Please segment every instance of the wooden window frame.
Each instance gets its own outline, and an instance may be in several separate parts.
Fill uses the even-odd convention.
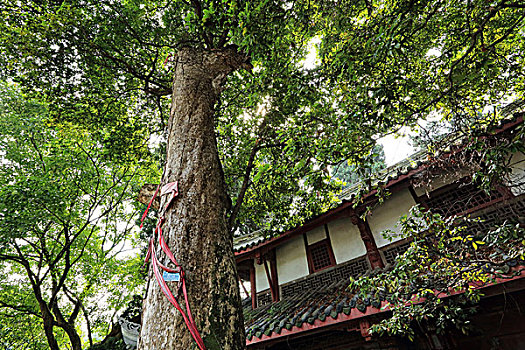
[[[320,241],[316,242],[312,244],[308,244],[306,234],[303,235],[306,251],[308,266],[310,274],[321,271],[328,268],[335,266],[336,264],[335,256],[332,248],[329,234],[327,225],[324,225],[325,230],[326,234],[326,238]],[[311,249],[319,247],[320,246],[325,246],[328,252],[330,260],[330,265],[328,265],[318,269],[315,269],[311,252]]]
[[[452,191],[454,191],[464,184],[469,184],[472,180],[470,176],[466,176],[454,182],[432,191],[427,194],[423,194],[414,198],[415,201],[423,206],[427,209],[431,209],[428,203],[429,199],[443,194]],[[486,202],[450,216],[463,216],[471,214],[491,206],[502,201],[510,199],[514,197],[514,196],[510,189],[506,186],[502,184],[497,184],[494,189],[494,192],[500,193],[500,197]]]

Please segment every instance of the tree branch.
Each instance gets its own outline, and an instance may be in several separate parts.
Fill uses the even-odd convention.
[[[514,2],[516,3],[512,3],[506,4],[504,3],[500,6],[503,8],[510,8],[525,9],[525,4],[521,3],[518,3]]]
[[[6,308],[14,310],[21,313],[35,316],[40,317],[42,316],[27,306],[25,305],[17,305],[9,304],[5,302],[0,300],[0,308]]]
[[[194,7],[196,15],[202,23],[203,14],[202,5],[199,0],[191,0],[192,6]],[[209,49],[213,49],[213,42],[210,36],[209,37],[204,28],[202,32],[202,37],[206,45]]]
[[[42,154],[39,149],[34,140],[34,139],[33,135],[30,135],[29,138],[31,144],[37,153],[42,165],[44,171],[48,171],[46,169],[46,167]]]
[[[245,194],[250,184],[250,178],[251,172],[254,166],[254,162],[258,151],[260,149],[258,145],[260,140],[257,140],[254,146],[251,151],[243,178],[243,182],[235,203],[229,218],[228,225],[231,232],[234,228],[234,224],[243,202]]]

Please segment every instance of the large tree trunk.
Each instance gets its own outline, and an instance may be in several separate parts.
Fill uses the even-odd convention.
[[[214,126],[214,109],[220,93],[220,86],[227,75],[245,64],[245,57],[232,48],[212,51],[183,48],[177,53],[173,90],[172,105],[168,127],[167,160],[161,184],[179,181],[179,194],[165,215],[166,220],[163,226],[163,233],[168,245],[185,272],[190,306],[197,325],[207,349],[241,349],[245,347],[244,329],[232,242],[227,226],[226,215],[229,208],[223,173],[218,154]],[[142,327],[139,349],[161,350],[182,349],[187,350],[197,348],[181,316],[164,296],[151,272],[150,267],[150,281],[144,306]],[[171,267],[164,253],[159,253],[159,260]],[[175,282],[168,282],[175,296],[177,286]],[[184,310],[184,299],[181,294],[179,301]],[[162,198],[161,209],[164,205],[166,198]]]

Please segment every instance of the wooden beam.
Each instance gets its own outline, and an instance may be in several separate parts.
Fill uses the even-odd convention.
[[[366,250],[366,254],[372,268],[372,269],[379,268],[383,268],[385,265],[383,261],[380,253],[378,249],[374,238],[371,230],[367,222],[357,215],[353,215],[351,218],[353,224],[357,226],[360,232],[361,238],[365,246]]]
[[[275,250],[272,250],[271,252],[264,256],[263,261],[264,266],[270,290],[272,297],[272,302],[275,302],[279,300],[279,290],[277,274],[277,270],[275,256]],[[268,260],[270,263],[270,269],[268,266]]]
[[[275,250],[273,250],[273,253],[270,258],[270,270],[272,277],[273,286],[275,294],[275,298],[272,302],[278,302],[280,298],[279,291],[278,276],[277,272],[276,257]]]
[[[256,284],[255,267],[253,261],[254,260],[251,260],[250,271],[250,275],[251,293],[252,309],[258,308],[257,307],[257,301]]]
[[[328,244],[328,250],[330,257],[332,265],[333,266],[335,266],[337,263],[335,257],[335,255],[333,251],[333,247],[331,241],[330,235],[328,227],[328,224],[325,224],[324,226],[326,237]]]
[[[242,279],[239,278],[238,280],[241,285],[243,290],[246,295],[246,296],[250,296],[250,294],[247,290],[243,283]]]
[[[272,298],[272,302],[274,302],[276,300],[276,296],[274,288],[274,286],[270,273],[266,259],[265,258],[263,262],[267,278],[270,289],[271,294]]]
[[[303,233],[303,239],[305,251],[307,256],[307,260],[308,270],[310,274],[313,273],[314,270],[312,262],[310,256],[309,251],[307,238],[306,233]]]

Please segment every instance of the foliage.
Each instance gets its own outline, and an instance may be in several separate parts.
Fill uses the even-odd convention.
[[[525,43],[521,34],[524,27],[524,15],[522,5],[505,1],[488,2],[481,0],[467,1],[443,0],[423,1],[391,0],[367,1],[323,1],[323,13],[322,22],[325,28],[321,51],[323,66],[335,89],[331,92],[340,100],[339,108],[352,115],[363,127],[375,123],[385,125],[416,125],[430,114],[458,122],[475,116],[487,106],[498,105],[507,98],[515,99],[523,94],[523,76],[519,67],[523,67],[523,57],[517,53],[522,51]]]
[[[377,144],[372,150],[373,153],[369,159],[373,162],[370,164],[359,164],[359,168],[347,161],[338,165],[334,168],[333,177],[342,180],[344,183],[343,188],[347,188],[359,182],[367,180],[378,173],[386,167],[383,146]]]
[[[472,173],[472,182],[488,193],[499,185],[503,183],[510,187],[522,188],[524,179],[515,178],[511,164],[513,157],[525,154],[525,140],[523,122],[514,127],[508,132],[495,134],[494,130],[497,126],[496,120],[486,120],[480,125],[480,120],[468,128],[459,129],[455,132],[441,135],[434,140],[427,143],[426,148],[432,161],[425,173],[414,182],[415,186],[430,185],[432,176],[444,174],[450,178],[462,178],[466,172]],[[506,119],[501,125],[514,122],[521,114],[515,114],[512,118]]]
[[[9,349],[13,347],[23,350],[43,350],[49,348],[43,331],[43,327],[39,317],[30,315],[22,315],[19,313],[3,308],[1,314],[4,321],[0,325],[0,349]],[[7,292],[2,291],[2,300],[5,300]],[[7,277],[3,275],[2,278]]]
[[[2,74],[20,82],[29,93],[43,96],[52,103],[50,112],[55,118],[91,126],[111,149],[140,148],[144,127],[160,136],[166,122],[172,78],[172,58],[184,44],[217,51],[231,44],[250,56],[254,71],[233,73],[226,82],[216,113],[217,138],[232,206],[230,217],[231,231],[239,233],[265,228],[271,232],[293,226],[333,205],[340,183],[331,180],[327,168],[349,160],[356,168],[373,163],[373,147],[377,138],[402,126],[418,127],[428,116],[457,121],[458,126],[488,105],[498,105],[507,98],[520,97],[523,91],[522,56],[516,53],[523,49],[523,11],[519,5],[503,1],[488,3],[481,0],[465,2],[452,0],[414,1],[403,0],[319,1],[302,0],[293,2],[260,0],[242,1],[193,0],[189,1],[90,1],[3,3],[0,10],[6,19],[2,25],[2,53],[6,58],[0,67]],[[309,49],[319,54],[318,64],[305,69],[304,60]]]
[[[478,288],[493,281],[497,277],[513,277],[509,265],[515,266],[516,260],[525,260],[525,230],[515,223],[505,223],[499,228],[486,232],[473,232],[472,227],[473,220],[465,217],[452,217],[444,219],[438,214],[423,210],[416,206],[411,209],[409,215],[402,217],[399,223],[401,230],[399,236],[411,239],[412,243],[405,253],[397,257],[394,266],[389,270],[376,272],[369,276],[352,281],[350,288],[359,292],[360,298],[386,298],[392,316],[371,327],[371,333],[408,336],[412,340],[414,335],[414,323],[433,326],[439,333],[449,326],[454,326],[466,334],[469,330],[469,315],[474,311],[473,306],[483,294]],[[395,234],[386,232],[384,236],[394,238]],[[460,295],[453,298],[445,298],[454,293]]]
[[[3,342],[8,342],[7,348],[31,346],[36,349],[53,338],[61,345],[79,340],[81,322],[87,326],[89,338],[104,334],[112,313],[123,307],[134,289],[142,283],[139,272],[141,261],[132,254],[126,254],[124,250],[132,248],[130,238],[134,224],[134,214],[127,203],[141,181],[143,168],[117,161],[105,153],[103,145],[92,138],[91,134],[84,129],[68,123],[57,123],[49,118],[47,106],[35,100],[27,99],[12,84],[2,84],[0,132],[0,224],[0,276],[2,280],[0,292],[0,312],[4,320],[1,330]]]

